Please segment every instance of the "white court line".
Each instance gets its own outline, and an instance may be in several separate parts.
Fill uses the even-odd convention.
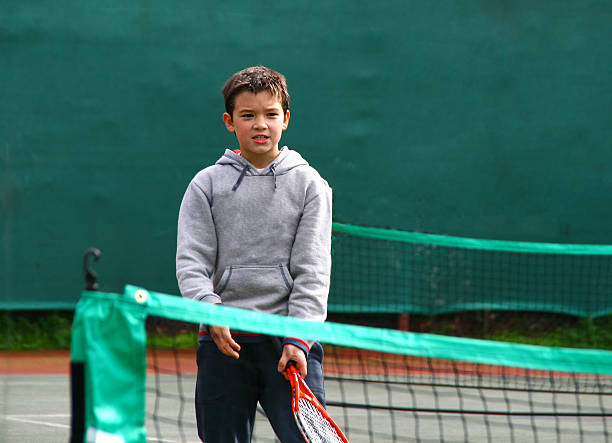
[[[36,414],[37,415],[31,414],[33,415],[5,415],[4,418],[12,421],[21,422],[30,424],[34,424],[58,428],[67,429],[71,426],[62,424],[30,419],[27,417],[46,418],[44,417],[53,418],[65,418],[71,416],[68,414],[50,414],[46,415]]]
[[[38,386],[59,385],[65,385],[67,381],[48,381],[44,382],[26,381],[21,381],[5,380],[7,381],[3,384],[9,387],[9,388],[15,386]]]
[[[52,418],[50,417],[56,418],[63,417],[61,418],[70,417],[70,414],[10,414],[5,416],[6,417],[14,418],[15,417],[47,417]]]
[[[65,418],[70,417],[70,414],[20,414],[18,415],[5,415],[4,418],[8,420],[30,424],[34,424],[52,427],[56,428],[69,429],[71,425],[67,425],[30,419],[30,417],[39,418]],[[150,441],[162,443],[178,443],[178,440],[159,439],[151,437],[147,437],[147,441]],[[186,442],[189,443],[198,443],[194,441],[195,442]]]

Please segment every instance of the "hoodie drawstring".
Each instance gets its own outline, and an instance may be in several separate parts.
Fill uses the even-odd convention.
[[[245,165],[236,183],[232,186],[232,191],[236,191],[241,184],[245,176],[249,169],[249,165]],[[274,164],[269,167],[269,171],[272,173],[274,182],[274,188],[276,191],[277,187],[277,176]]]
[[[232,188],[232,191],[236,191],[242,182],[249,168],[249,166],[247,165],[245,165],[237,181]]]
[[[269,169],[272,172],[274,180],[274,189],[277,189],[277,178],[275,169],[275,165],[273,164],[272,164]]]

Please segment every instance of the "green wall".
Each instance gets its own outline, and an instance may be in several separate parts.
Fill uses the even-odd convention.
[[[175,222],[182,194],[191,177],[236,143],[223,127],[221,87],[228,76],[247,65],[264,64],[286,73],[292,95],[292,121],[282,141],[301,152],[335,188],[335,221],[452,235],[510,240],[585,243],[612,243],[612,161],[610,141],[612,137],[612,4],[606,1],[457,1],[335,2],[249,2],[73,0],[28,2],[1,0],[0,9],[0,308],[72,306],[82,286],[81,257],[86,247],[97,246],[105,253],[97,267],[104,290],[119,290],[127,282],[177,294],[174,276]]]

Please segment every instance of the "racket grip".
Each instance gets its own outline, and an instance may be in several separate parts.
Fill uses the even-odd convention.
[[[297,362],[293,360],[289,360],[286,366],[285,367],[284,372],[287,374],[293,374],[293,376],[300,377],[297,367]]]

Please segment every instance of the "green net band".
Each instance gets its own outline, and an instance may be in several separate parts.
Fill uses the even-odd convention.
[[[279,336],[295,336],[336,345],[422,357],[445,359],[564,372],[578,372],[598,374],[612,374],[612,351],[557,348],[490,341],[401,331],[327,322],[317,323],[281,316],[271,315],[219,305],[197,302],[155,292],[132,286],[126,286],[124,298],[127,304],[133,304],[135,308],[142,308],[147,314],[183,321],[222,325],[251,332]],[[89,292],[88,297],[108,297]],[[141,297],[146,297],[142,304],[135,301]]]
[[[343,233],[365,238],[411,243],[416,243],[459,248],[513,252],[556,254],[599,255],[612,255],[612,245],[572,244],[529,242],[519,242],[498,240],[469,238],[421,233],[369,227],[337,223],[333,223],[332,229],[334,233]]]

